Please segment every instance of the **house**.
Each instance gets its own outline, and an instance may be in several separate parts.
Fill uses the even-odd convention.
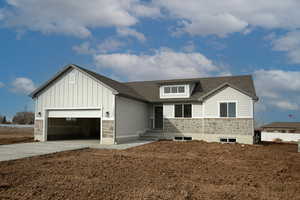
[[[258,100],[251,75],[236,76],[167,80],[131,82],[121,83],[73,64],[65,67],[51,79],[33,92],[31,96],[35,102],[35,127],[34,134],[36,140],[44,141],[61,139],[88,138],[98,139],[103,144],[109,144],[120,143],[136,139],[141,136],[153,136],[170,139],[185,139],[202,140],[214,142],[235,142],[253,144],[254,125],[253,115],[254,109],[254,103]]]
[[[261,132],[261,140],[264,141],[273,141],[279,139],[283,141],[296,141],[300,140],[300,122],[275,122],[268,124],[264,125],[260,128]]]

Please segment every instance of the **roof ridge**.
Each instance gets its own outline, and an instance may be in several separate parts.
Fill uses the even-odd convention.
[[[118,83],[123,84],[123,83],[113,79],[101,74],[96,72],[83,67],[79,66],[75,64],[72,64],[72,65],[77,67],[81,69],[89,72],[94,74],[105,78]]]
[[[242,77],[252,77],[252,74],[249,74],[245,75],[239,75],[227,76],[223,76],[207,77],[190,78],[184,78],[172,79],[156,80],[139,81],[134,81],[122,82],[120,82],[125,84],[132,83],[149,82],[155,82],[172,81],[185,81],[190,80],[188,81],[197,80],[209,79],[226,78],[232,78],[237,77],[235,78]]]

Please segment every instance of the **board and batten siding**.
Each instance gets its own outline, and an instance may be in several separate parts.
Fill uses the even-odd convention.
[[[35,98],[36,108],[36,117],[40,111],[43,118],[45,109],[59,109],[66,108],[64,109],[79,108],[99,108],[103,109],[103,115],[106,115],[106,112],[109,112],[110,117],[103,116],[104,119],[114,119],[114,95],[112,90],[99,82],[88,75],[76,69],[71,69],[65,73],[46,88]]]
[[[219,116],[219,103],[222,102],[236,102],[237,104],[237,118],[253,118],[253,99],[250,97],[233,88],[229,87],[226,88],[218,92],[204,101],[204,117],[207,118],[218,118]]]
[[[123,97],[117,96],[116,101],[116,133],[117,131],[116,139],[119,140],[127,138],[131,138],[138,137],[140,133],[144,133],[149,127],[149,112],[148,114],[149,109],[148,104],[138,101]]]

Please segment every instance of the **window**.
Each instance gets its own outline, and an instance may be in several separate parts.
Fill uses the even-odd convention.
[[[221,142],[224,143],[222,142],[227,143],[227,138],[220,138],[220,142]]]
[[[175,105],[175,117],[182,117],[182,104],[178,104],[180,105]]]
[[[220,103],[220,117],[227,117],[227,103]]]
[[[236,138],[220,138],[220,142],[223,143],[236,143]]]
[[[164,87],[164,92],[165,94],[169,94],[171,91],[170,87]]]
[[[178,86],[178,93],[185,93],[185,87],[184,86],[180,86],[179,88]]]
[[[228,138],[228,142],[231,143],[236,143],[236,138]]]
[[[171,87],[172,94],[173,93],[178,93],[178,88],[176,87]]]
[[[234,102],[230,102],[226,103],[220,103],[220,117],[236,117],[236,103]]]
[[[191,118],[192,116],[192,105],[190,104],[184,104],[184,117],[187,118]]]
[[[175,107],[175,117],[179,117],[190,118],[192,117],[192,105],[190,104],[176,104]]]
[[[228,117],[236,117],[236,103],[228,103]]]
[[[174,94],[185,93],[185,86],[165,86],[164,89],[164,94],[170,94],[170,93]]]

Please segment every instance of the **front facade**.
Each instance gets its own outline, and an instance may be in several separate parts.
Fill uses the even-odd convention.
[[[120,143],[137,139],[141,136],[154,135],[159,138],[174,139],[192,139],[216,142],[235,142],[253,144],[254,127],[253,129],[254,104],[257,100],[251,76],[239,76],[208,78],[152,81],[121,83],[74,65],[68,65],[59,73],[31,94],[35,102],[35,139],[42,141],[61,139],[90,138],[97,139],[104,144]]]

